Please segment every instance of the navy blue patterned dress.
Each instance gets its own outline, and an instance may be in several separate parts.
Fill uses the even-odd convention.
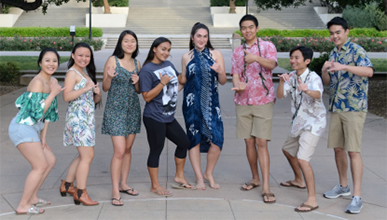
[[[187,134],[191,143],[189,150],[200,143],[200,152],[208,152],[211,142],[222,149],[224,139],[223,134],[223,125],[221,117],[221,112],[219,103],[218,88],[218,74],[210,68],[215,62],[208,48],[205,48],[202,52],[194,49],[190,52],[192,60],[187,64],[186,75],[187,80],[184,88],[183,109],[183,113],[185,121]]]
[[[116,72],[119,74],[112,79],[111,86],[108,92],[108,95],[102,123],[102,134],[106,134],[112,136],[123,136],[128,137],[129,134],[133,134],[140,133],[141,123],[141,110],[138,95],[132,82],[130,78],[131,74],[138,74],[137,60],[134,59],[135,66],[135,70],[131,72],[122,67],[119,62],[117,57],[115,57],[116,63]]]

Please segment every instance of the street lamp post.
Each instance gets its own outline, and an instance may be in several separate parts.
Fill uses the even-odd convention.
[[[91,23],[92,15],[91,17],[92,13],[92,9],[91,6],[92,8],[91,0],[89,0],[89,38],[91,41],[92,35],[91,25],[92,21]]]
[[[248,13],[248,0],[246,0],[246,16]]]

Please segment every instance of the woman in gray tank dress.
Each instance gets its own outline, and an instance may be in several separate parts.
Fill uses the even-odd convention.
[[[108,92],[107,102],[105,108],[102,126],[102,134],[106,134],[111,136],[113,144],[114,152],[111,162],[112,196],[112,205],[117,206],[122,206],[123,202],[120,196],[120,192],[137,197],[138,192],[127,185],[127,179],[129,174],[131,159],[131,150],[136,134],[140,133],[141,121],[141,111],[138,94],[140,92],[138,82],[138,73],[141,67],[140,63],[135,58],[138,54],[138,42],[135,33],[129,30],[125,30],[120,35],[113,55],[109,57],[105,65],[103,79],[103,90]]]

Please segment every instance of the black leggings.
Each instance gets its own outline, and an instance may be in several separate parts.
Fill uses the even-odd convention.
[[[182,159],[186,158],[187,154],[187,150],[190,144],[190,142],[186,134],[180,125],[175,119],[169,123],[165,123],[159,122],[151,118],[143,117],[144,124],[147,131],[147,135],[148,143],[150,148],[150,152],[148,157],[147,166],[153,168],[157,168],[159,165],[159,158],[164,147],[165,138],[167,138],[178,146],[175,151],[175,157]]]

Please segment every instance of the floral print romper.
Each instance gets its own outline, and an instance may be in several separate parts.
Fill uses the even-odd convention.
[[[95,107],[93,92],[92,90],[85,92],[77,98],[69,102],[68,111],[67,109],[66,116],[64,134],[64,146],[74,145],[77,147],[81,146],[92,147],[95,145],[95,119],[94,115]],[[83,78],[80,82],[74,86],[74,91],[78,90],[85,87],[87,80],[83,77],[81,73],[74,69],[68,69],[73,70],[79,74]]]

